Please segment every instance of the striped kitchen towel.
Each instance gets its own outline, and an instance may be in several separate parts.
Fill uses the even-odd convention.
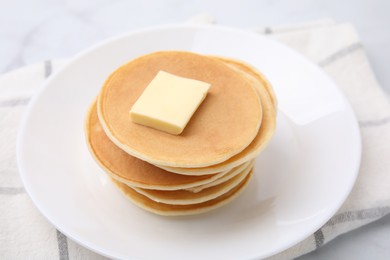
[[[360,172],[353,190],[341,209],[319,230],[297,245],[270,258],[273,259],[291,259],[316,249],[341,234],[381,218],[390,212],[390,159],[390,104],[388,96],[383,92],[376,81],[364,52],[364,49],[352,25],[328,20],[294,26],[256,28],[255,31],[266,34],[292,47],[322,67],[340,87],[350,102],[358,118],[362,135],[363,151]],[[67,61],[47,61],[17,70],[0,76],[0,245],[0,256],[4,259],[105,259],[70,240],[46,221],[35,208],[25,191],[19,178],[15,156],[15,147],[17,129],[30,97],[38,91],[45,79],[54,71],[60,68]]]

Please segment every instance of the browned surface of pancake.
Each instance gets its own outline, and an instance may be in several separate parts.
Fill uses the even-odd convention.
[[[253,139],[257,134],[261,121],[262,114],[260,100],[251,83],[239,72],[221,62],[211,58],[186,52],[160,52],[143,56],[117,69],[106,81],[99,96],[98,105],[98,114],[103,127],[107,135],[115,144],[128,153],[155,164],[177,167],[202,167],[215,164],[223,161],[242,151]],[[132,123],[129,115],[129,111],[144,89],[160,70],[180,76],[199,80],[210,83],[211,87],[206,98],[200,106],[181,135],[177,136],[171,135],[158,130]]]
[[[113,179],[113,181],[122,192],[126,196],[135,204],[140,207],[148,211],[161,215],[169,216],[190,215],[202,213],[206,212],[213,209],[217,208],[226,204],[239,195],[240,191],[242,191],[245,186],[252,175],[251,171],[244,180],[238,185],[232,189],[228,192],[212,200],[197,204],[185,205],[175,205],[160,203],[156,202],[137,192],[128,186]]]
[[[222,61],[226,63],[227,64],[232,65],[238,69],[250,75],[262,83],[262,84],[266,90],[267,91],[275,110],[276,113],[277,111],[277,104],[278,104],[276,96],[274,91],[271,85],[264,75],[252,66],[242,61],[231,59],[230,59],[223,57],[216,57],[217,59]]]
[[[171,173],[132,156],[123,151],[110,141],[103,130],[99,122],[96,109],[96,101],[91,106],[86,119],[86,127],[85,127],[87,142],[90,150],[96,161],[113,177],[134,186],[147,188],[174,189],[187,188],[210,182],[224,175],[223,174],[196,176],[183,175]]]
[[[182,205],[195,204],[210,200],[215,198],[227,192],[231,189],[238,185],[246,176],[252,169],[252,165],[248,165],[241,173],[226,181],[217,185],[204,189],[202,191],[195,193],[190,191],[184,190],[163,191],[159,190],[154,190],[135,188],[133,189],[138,192],[157,202],[170,204],[177,205]]]
[[[234,168],[219,178],[208,183],[193,187],[184,189],[195,193],[198,192],[202,191],[204,189],[215,186],[228,180],[229,180],[239,174],[245,169],[248,167],[252,167],[254,163],[254,160],[252,160],[242,164]]]
[[[208,173],[221,171],[224,169],[236,166],[255,157],[268,143],[271,139],[275,131],[276,123],[276,111],[271,100],[271,95],[267,92],[267,88],[271,88],[271,85],[266,88],[264,84],[270,84],[265,80],[261,81],[256,77],[252,76],[253,73],[260,77],[261,75],[254,72],[249,74],[246,70],[249,70],[249,67],[245,67],[245,73],[247,78],[255,88],[261,100],[262,109],[263,113],[261,126],[258,133],[252,142],[241,152],[225,161],[218,164],[200,168],[186,168],[174,167],[158,166],[170,171],[182,174],[198,174],[201,172],[206,172]],[[233,61],[229,66],[236,70],[240,70],[242,66],[238,66],[236,61]]]

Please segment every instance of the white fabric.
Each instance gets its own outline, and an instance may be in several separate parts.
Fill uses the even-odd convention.
[[[341,234],[371,222],[390,213],[390,144],[390,102],[379,86],[370,67],[362,45],[352,25],[343,23],[339,24],[329,20],[325,20],[312,23],[293,26],[256,28],[255,31],[266,34],[290,46],[321,66],[335,81],[346,95],[358,118],[362,134],[363,150],[361,168],[355,187],[341,209],[318,231],[297,245],[270,258],[275,259],[291,259],[316,249]],[[19,179],[15,156],[15,145],[17,128],[30,96],[38,91],[46,76],[62,66],[63,60],[32,65],[0,76],[0,245],[0,257],[7,259],[96,259],[103,258],[66,238],[40,215],[25,192]],[[211,22],[208,15],[205,23]],[[197,17],[197,22],[201,21],[203,17]]]

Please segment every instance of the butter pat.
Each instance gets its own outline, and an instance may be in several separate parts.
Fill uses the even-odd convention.
[[[163,71],[159,71],[155,78],[151,81],[142,94],[134,104],[130,111],[130,115],[133,122],[139,124],[154,128],[168,133],[177,135],[182,132],[196,110],[205,98],[210,87],[209,83],[177,76]]]

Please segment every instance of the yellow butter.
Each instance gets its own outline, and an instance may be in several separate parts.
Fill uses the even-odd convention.
[[[182,132],[196,110],[205,98],[210,87],[209,83],[187,78],[180,77],[163,71],[159,71],[155,78],[149,84],[130,110],[130,115],[133,122],[160,130],[168,133],[177,135]]]

